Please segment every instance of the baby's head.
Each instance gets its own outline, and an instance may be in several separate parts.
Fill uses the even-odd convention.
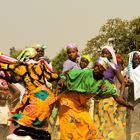
[[[90,55],[84,55],[81,57],[80,64],[81,69],[82,69],[86,68],[91,60],[89,56]]]

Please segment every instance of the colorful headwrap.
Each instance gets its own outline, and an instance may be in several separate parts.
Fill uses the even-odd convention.
[[[94,62],[98,62],[100,64],[106,69],[108,68],[108,62],[109,62],[107,58],[103,57],[98,57],[96,61]]]
[[[73,43],[69,44],[68,44],[66,48],[67,50],[71,48],[75,48],[78,52],[78,48],[76,44],[71,44]]]
[[[89,63],[91,60],[89,56],[90,55],[84,55],[80,58],[84,58],[88,60]]]
[[[36,56],[37,54],[37,52],[35,48],[31,47],[29,48],[25,48],[20,54],[17,58],[20,62],[28,61],[30,59]]]

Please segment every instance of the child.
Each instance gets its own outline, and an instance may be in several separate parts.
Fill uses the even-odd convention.
[[[91,60],[89,56],[90,55],[84,55],[81,57],[80,64],[81,69],[85,69],[83,70],[88,69],[88,66]],[[87,102],[87,106],[89,110],[89,113],[92,119],[93,119],[94,106],[94,102],[93,98],[90,98]]]
[[[61,78],[58,83],[58,88],[57,86],[56,94],[59,93],[61,93],[64,89],[65,91],[65,83],[66,85],[65,81],[66,77],[65,76],[65,72],[66,74],[69,70],[74,69],[81,69],[79,64],[78,61],[79,56],[78,51],[78,49],[76,45],[74,44],[68,44],[66,48],[67,54],[67,60],[64,62],[61,76],[60,76]]]
[[[80,68],[83,69],[87,68],[91,60],[89,56],[88,55],[84,55],[81,57],[80,64]]]
[[[79,55],[78,54],[78,49],[76,45],[74,44],[68,44],[66,48],[67,56],[67,60],[64,62],[61,76],[60,75],[61,79],[59,81],[55,92],[57,95],[61,93],[66,89],[65,86],[66,88],[66,84],[65,79],[66,79],[65,72],[66,74],[69,70],[74,69],[80,69],[80,66],[78,62]],[[54,130],[53,131],[53,138],[51,139],[60,139],[59,123],[59,117],[57,116]]]
[[[80,67],[78,63],[78,57],[79,57],[78,53],[78,49],[76,45],[74,44],[68,44],[66,48],[67,54],[68,59],[64,62],[63,67],[63,72],[64,72],[71,69],[77,69],[78,68],[79,70]]]

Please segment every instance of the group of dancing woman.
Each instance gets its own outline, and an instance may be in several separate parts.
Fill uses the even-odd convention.
[[[49,62],[43,57],[45,46],[43,45],[28,48],[24,49],[16,59],[10,57],[0,53],[0,79],[3,79],[7,84],[20,83],[25,87],[25,93],[21,100],[10,110],[11,115],[8,119],[14,127],[7,138],[9,140],[27,139],[32,140],[51,140],[51,135],[48,129],[48,121],[52,113],[54,106],[57,105],[58,109],[58,116],[60,128],[60,139],[63,140],[117,140],[124,140],[124,134],[120,132],[125,128],[117,129],[121,126],[118,118],[119,114],[117,112],[119,104],[124,110],[129,109],[133,110],[133,106],[132,103],[128,102],[125,93],[125,89],[126,83],[120,69],[119,63],[117,61],[114,49],[110,46],[106,46],[102,47],[102,52],[100,57],[98,57],[91,68],[88,67],[89,63],[91,60],[89,56],[85,54],[80,57],[78,51],[76,44],[68,44],[66,48],[67,54],[67,60],[64,62],[63,67],[62,74],[58,75],[53,69]],[[95,103],[93,117],[89,114],[90,105],[87,104],[90,99],[95,100]],[[115,85],[115,79],[118,79],[121,86]],[[57,86],[53,86],[54,82],[56,82]],[[119,136],[118,131],[123,135]],[[137,51],[134,53],[140,54]],[[119,89],[119,94],[117,90],[117,89]]]

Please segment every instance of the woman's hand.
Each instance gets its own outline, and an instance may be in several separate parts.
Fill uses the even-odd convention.
[[[134,107],[132,103],[128,102],[127,104],[127,108],[131,110],[134,110]]]
[[[134,110],[134,107],[132,103],[128,102],[125,101],[122,97],[123,96],[114,96],[113,99],[114,97],[115,101],[121,105],[122,105],[128,108],[129,109]]]

